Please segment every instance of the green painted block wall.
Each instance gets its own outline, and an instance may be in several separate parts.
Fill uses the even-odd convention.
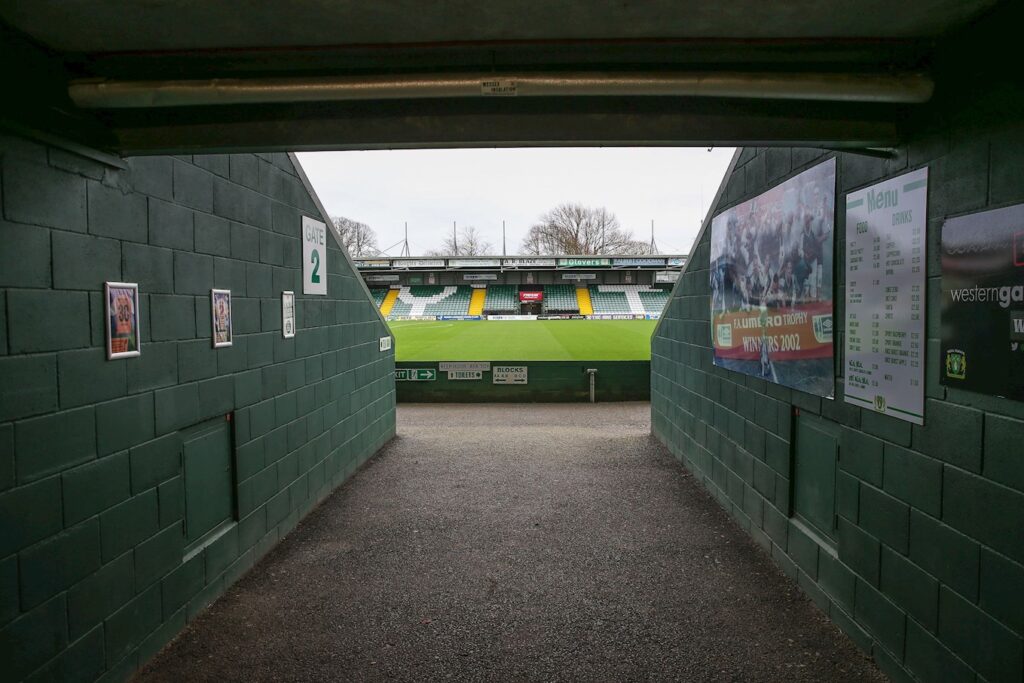
[[[252,154],[131,158],[125,170],[83,158],[61,164],[70,153],[16,138],[0,137],[3,218],[0,225],[0,655],[10,679],[121,680],[131,674],[249,569],[329,493],[395,434],[394,352],[379,352],[379,338],[389,333],[343,251],[329,238],[328,297],[301,295],[301,216],[323,219],[300,171],[287,154]],[[186,485],[181,448],[192,426],[220,422],[229,424],[234,475],[230,519],[195,544],[185,537]],[[108,362],[104,352],[103,282],[139,282],[142,356]],[[215,287],[233,290],[234,346],[211,348],[209,289]],[[291,340],[281,336],[280,291],[296,291],[298,332]]]
[[[842,379],[844,211],[836,216],[836,399],[823,399],[713,366],[709,325],[709,228],[696,246],[653,338],[651,370],[653,432],[820,607],[895,680],[1020,682],[1024,677],[1024,445],[1024,404],[947,388],[939,383],[939,239],[945,218],[1024,201],[1024,125],[1007,114],[1021,108],[1004,94],[987,102],[971,101],[970,112],[953,105],[950,117],[921,124],[891,159],[805,148],[742,148],[712,214],[717,214],[834,155],[837,159],[837,206],[844,207],[843,194],[922,166],[929,167],[926,426],[919,427],[844,403]],[[835,493],[838,518],[834,541],[809,531],[794,515],[794,425],[801,421],[830,424],[839,441]],[[834,457],[825,449],[810,456]]]

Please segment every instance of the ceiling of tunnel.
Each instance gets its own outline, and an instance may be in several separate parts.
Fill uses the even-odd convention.
[[[934,68],[936,55],[952,46],[957,54],[945,62],[971,74],[995,39],[961,37],[1019,24],[1012,0],[846,0],[842,2],[739,0],[374,0],[249,0],[0,0],[0,71],[8,82],[29,82],[23,96],[0,104],[0,125],[60,137],[98,149],[120,153],[465,146],[772,144],[870,147],[895,145],[910,114],[930,107],[926,97],[882,99],[842,90],[862,79],[920,78],[924,92],[942,95],[943,76]],[[541,78],[684,79],[730,78],[745,84],[735,93],[649,92],[611,89],[583,97],[556,89],[531,97],[526,85],[538,73]],[[412,97],[401,93],[346,102],[340,91],[357,88],[343,79],[402,81],[409,73],[422,80],[467,77],[477,92],[455,98],[440,90]],[[85,102],[75,84],[97,89],[144,86],[132,106]],[[824,81],[833,94],[824,98],[812,88],[781,98],[762,88],[766,77],[788,87],[806,75]],[[518,78],[519,97],[481,98],[480,78]],[[185,83],[193,99],[167,94]],[[239,87],[257,93],[239,100]],[[325,88],[317,79],[342,80]],[[314,86],[329,96],[308,96]]]
[[[607,40],[662,38],[704,39],[857,38],[920,38],[937,36],[959,26],[992,7],[996,0],[918,0],[902,3],[880,0],[766,2],[762,0],[653,0],[646,2],[615,0],[464,0],[368,2],[364,0],[298,0],[241,3],[229,0],[5,0],[0,3],[0,15],[10,25],[50,47],[61,51],[91,53],[239,48],[510,41]]]

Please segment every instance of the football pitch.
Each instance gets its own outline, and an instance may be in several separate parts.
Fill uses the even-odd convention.
[[[546,320],[542,321],[388,321],[394,336],[397,361],[492,361],[513,360],[536,361],[580,360],[650,360],[651,351],[650,338],[657,322],[648,320]]]

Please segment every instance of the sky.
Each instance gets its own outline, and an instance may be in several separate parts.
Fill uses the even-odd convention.
[[[494,246],[493,253],[502,253],[502,220],[506,221],[506,253],[519,253],[522,238],[543,213],[563,202],[576,202],[596,208],[605,207],[617,216],[621,225],[646,243],[650,238],[653,219],[655,239],[662,254],[687,254],[733,154],[733,148],[604,148],[532,148],[356,151],[300,153],[298,157],[329,214],[367,223],[377,234],[379,247],[390,255],[400,255],[404,223],[408,223],[410,248],[414,256],[440,247],[442,240],[451,234],[453,221],[460,227],[472,225]]]

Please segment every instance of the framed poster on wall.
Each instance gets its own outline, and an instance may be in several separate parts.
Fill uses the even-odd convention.
[[[212,289],[211,294],[212,338],[214,348],[228,347],[232,345],[233,341],[231,298],[231,290],[217,289]]]
[[[950,219],[943,224],[941,238],[941,259],[942,273],[940,377],[942,385],[1024,401],[1024,204]]]
[[[140,355],[139,320],[139,302],[138,285],[134,283],[106,282],[105,287],[105,318],[107,322],[107,359],[135,357]]]
[[[833,341],[833,242],[835,203],[835,158],[809,169],[751,199],[716,215],[712,222],[710,273],[712,342],[715,365],[820,396],[834,396]]]
[[[295,296],[293,291],[283,291],[281,299],[282,311],[282,332],[283,338],[293,338],[295,335],[296,327],[295,304]]]
[[[846,198],[846,280],[844,401],[917,424],[924,424],[926,267],[928,168],[922,168],[848,194]]]

